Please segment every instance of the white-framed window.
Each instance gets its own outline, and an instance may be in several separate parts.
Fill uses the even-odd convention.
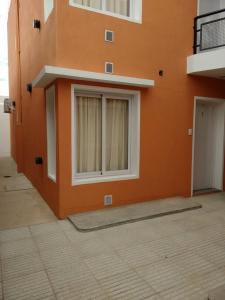
[[[139,160],[140,128],[140,92],[138,91],[85,86],[81,85],[72,85],[72,180],[72,185],[109,181],[134,179],[139,178]]]
[[[47,135],[47,168],[48,176],[51,180],[56,181],[56,123],[55,102],[55,86],[53,85],[47,89],[46,90],[46,115]]]
[[[54,6],[54,0],[43,0],[44,2],[44,18],[45,22],[46,22],[49,16],[53,10]]]
[[[69,0],[69,4],[76,7],[86,9],[91,11],[98,12],[112,16],[113,16],[135,22],[141,23],[142,19],[142,0]]]

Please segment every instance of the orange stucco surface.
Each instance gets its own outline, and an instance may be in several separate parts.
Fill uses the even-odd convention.
[[[21,92],[18,83],[18,74],[14,72],[18,67],[18,49],[14,48],[14,39],[19,30],[15,17],[17,0],[12,0],[9,19],[10,96],[22,105],[22,122],[18,123],[16,119],[17,110],[12,117],[12,153],[18,164],[19,170],[24,172],[38,189],[59,218],[63,218],[72,213],[103,208],[103,196],[113,194],[113,206],[173,196],[191,196],[192,137],[188,135],[188,129],[193,127],[194,96],[225,98],[224,82],[220,80],[200,77],[191,77],[186,74],[186,57],[192,54],[193,34],[193,22],[197,9],[197,0],[168,0],[143,0],[143,20],[140,24],[69,6],[69,0],[55,0],[55,7],[47,22],[43,21],[43,6],[40,0],[20,0],[20,34]],[[104,73],[104,61],[112,61],[115,65],[115,74],[155,80],[155,88],[141,89],[141,128],[140,179],[99,183],[76,186],[71,186],[71,86],[75,81],[60,79],[56,80],[57,148],[57,184],[47,178],[47,169],[45,104],[44,89],[34,88],[31,96],[26,90],[26,84],[32,81],[44,65],[50,65]],[[115,31],[115,43],[104,42],[104,32],[106,28]],[[41,20],[41,32],[32,28],[33,18]],[[44,166],[34,165],[35,156],[43,156]],[[158,70],[164,70],[164,75],[160,78]],[[78,82],[84,84],[93,85],[94,83]]]
[[[35,89],[31,95],[27,92],[26,87],[27,83],[31,82],[33,78],[42,66],[44,64],[54,65],[56,58],[56,29],[54,12],[46,25],[42,29],[41,33],[33,29],[32,25],[33,19],[43,19],[43,10],[42,1],[38,0],[26,1],[11,0],[8,22],[9,50],[9,66],[10,98],[16,101],[16,110],[11,116],[11,123],[12,155],[16,161],[18,166],[18,171],[25,173],[42,195],[57,215],[59,214],[58,197],[58,186],[48,179],[46,175],[47,169],[46,160],[42,167],[35,165],[34,160],[36,156],[42,156],[46,159],[46,127],[45,110],[44,89]]]

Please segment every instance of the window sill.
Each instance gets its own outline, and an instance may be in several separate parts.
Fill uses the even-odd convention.
[[[83,6],[72,2],[72,0],[70,0],[69,5],[74,7],[86,10],[93,12],[99,13],[105,15],[118,18],[124,20],[135,23],[142,24],[142,20],[141,19],[137,19],[132,17],[129,17],[125,16],[110,12],[97,9],[89,7],[85,7]]]
[[[85,178],[80,178],[74,177],[72,180],[72,186],[82,185],[89,184],[97,183],[110,182],[117,181],[130,180],[139,179],[139,176],[135,174],[131,174],[127,175],[128,174],[124,175],[120,175],[112,176],[103,177]]]
[[[56,176],[54,175],[48,174],[48,178],[52,181],[56,183]]]

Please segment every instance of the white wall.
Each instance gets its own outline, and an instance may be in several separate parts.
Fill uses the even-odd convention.
[[[198,3],[198,15],[203,14],[217,10],[225,8],[225,0],[199,0]]]
[[[1,97],[0,95],[0,157],[3,157],[10,156],[10,118],[9,114],[5,114],[4,111],[4,107],[3,103],[4,97]]]
[[[220,6],[223,5],[223,2],[221,2],[225,0],[199,0],[199,13],[200,15],[203,14],[218,10],[222,7]]]

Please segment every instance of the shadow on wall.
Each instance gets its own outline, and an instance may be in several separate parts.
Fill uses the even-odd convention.
[[[10,156],[10,115],[5,113],[4,112],[4,98],[6,97],[0,96],[0,157],[6,157]]]

